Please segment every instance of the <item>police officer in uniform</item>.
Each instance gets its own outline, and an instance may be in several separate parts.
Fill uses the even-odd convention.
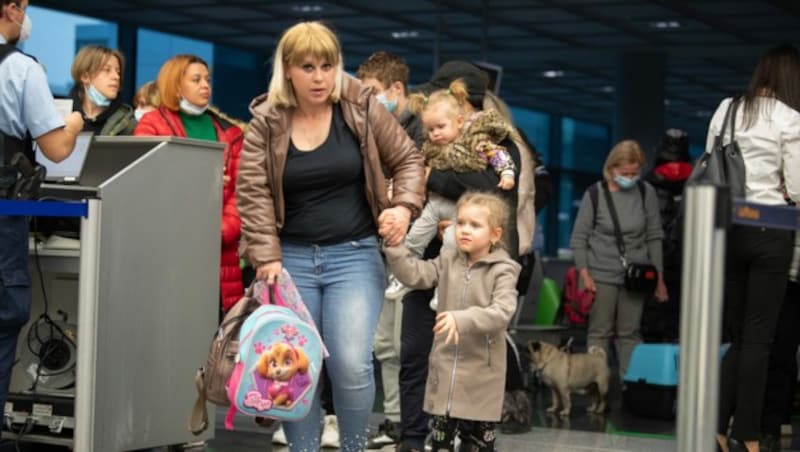
[[[66,158],[72,151],[77,135],[84,125],[80,113],[75,112],[63,119],[58,113],[42,67],[36,60],[16,49],[17,42],[26,40],[31,30],[31,22],[26,13],[29,0],[0,0],[0,198],[8,198],[11,187],[21,175],[11,164],[12,158],[18,153],[25,155],[30,162],[34,162],[32,140],[36,141],[39,148],[49,159],[57,162]],[[28,218],[19,216],[0,216],[0,408],[4,408],[7,397],[19,332],[29,318],[31,293],[28,269]]]

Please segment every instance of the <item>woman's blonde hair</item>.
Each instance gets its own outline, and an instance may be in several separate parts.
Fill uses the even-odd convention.
[[[504,101],[491,91],[486,91],[484,95],[483,106],[483,110],[487,110],[492,109],[498,112],[507,122],[510,126],[511,130],[509,134],[512,140],[519,148],[521,144],[525,146],[527,152],[533,153],[526,141],[522,137],[514,123],[512,113],[509,107]],[[522,152],[523,148],[518,150]]]
[[[334,86],[329,100],[334,103],[339,101],[341,96],[342,82],[344,71],[340,44],[337,37],[330,28],[318,21],[299,22],[286,30],[280,39],[273,58],[273,71],[269,86],[267,105],[280,108],[297,107],[297,100],[291,82],[287,77],[288,66],[301,64],[305,58],[310,56],[327,62],[335,66]]]
[[[134,108],[143,107],[158,107],[160,103],[159,95],[155,81],[148,81],[138,89],[133,99],[133,104]]]
[[[81,79],[84,74],[88,74],[90,79],[100,72],[110,57],[116,57],[119,63],[120,69],[120,90],[123,83],[124,66],[125,60],[123,55],[120,51],[101,46],[89,45],[81,48],[74,59],[71,68],[71,75],[77,87],[83,84]],[[78,90],[79,99],[83,99],[84,91]]]
[[[490,228],[501,228],[502,232],[499,242],[495,244],[505,249],[509,248],[506,242],[506,232],[510,214],[510,209],[506,201],[496,194],[485,192],[467,192],[458,199],[456,207],[457,213],[462,207],[469,206],[474,206],[484,208],[489,212],[488,218]]]
[[[180,99],[180,87],[181,81],[188,67],[192,64],[201,64],[208,69],[208,64],[201,58],[197,56],[188,54],[180,54],[166,61],[160,69],[157,78],[156,83],[161,105],[172,111],[178,111]]]
[[[422,93],[415,93],[409,96],[408,108],[410,112],[420,117],[427,111],[438,105],[446,105],[452,116],[463,114],[468,103],[468,93],[466,85],[461,79],[456,79],[450,83],[448,89],[440,89],[435,91],[429,95]]]
[[[603,170],[603,174],[606,181],[612,181],[614,177],[613,169],[623,165],[632,164],[638,164],[642,168],[645,164],[645,159],[644,154],[636,140],[623,140],[616,144],[611,150],[605,162]]]

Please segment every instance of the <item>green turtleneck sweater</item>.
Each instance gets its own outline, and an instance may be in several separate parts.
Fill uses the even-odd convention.
[[[212,141],[217,141],[217,134],[211,117],[207,112],[199,115],[188,115],[181,111],[179,114],[188,138]]]

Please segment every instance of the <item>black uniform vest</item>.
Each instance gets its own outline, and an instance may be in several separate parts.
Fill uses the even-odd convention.
[[[23,153],[31,162],[35,161],[33,146],[33,142],[28,131],[24,139],[20,139],[0,131],[0,167],[8,165],[14,155],[19,152]],[[15,52],[19,51],[15,46],[7,44],[0,44],[0,64],[2,64],[6,57]]]

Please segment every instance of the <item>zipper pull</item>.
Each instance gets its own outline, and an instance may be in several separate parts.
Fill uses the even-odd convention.
[[[488,367],[491,367],[491,346],[493,342],[492,338],[487,334],[485,337],[486,337],[487,347],[487,357],[488,355],[487,363]]]

